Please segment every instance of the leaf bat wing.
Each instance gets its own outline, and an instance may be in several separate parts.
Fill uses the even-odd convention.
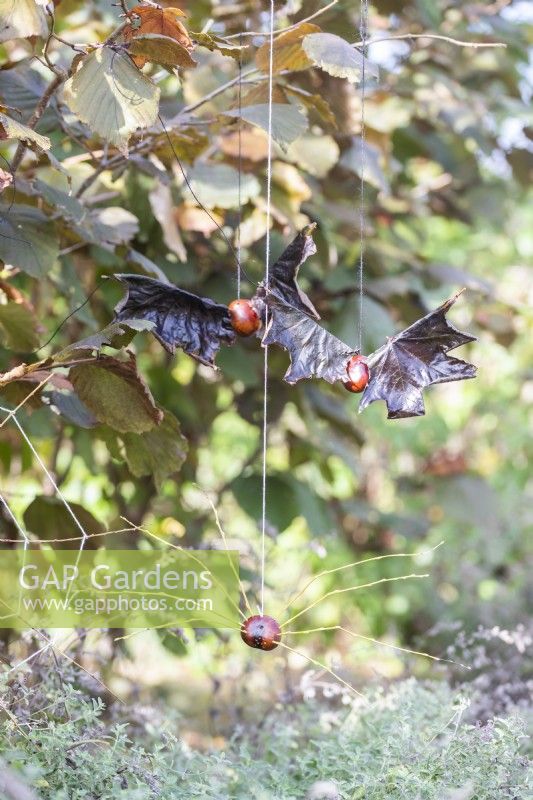
[[[298,233],[295,238],[272,267],[267,291],[282,302],[309,315],[315,319],[320,319],[319,315],[308,296],[298,286],[297,279],[300,266],[312,255],[316,253],[316,246],[311,236],[316,224],[311,224]]]
[[[346,380],[347,376],[346,369],[349,358],[357,352],[323,328],[313,319],[306,314],[282,302],[276,297],[269,295],[267,299],[268,316],[266,329],[262,342],[263,346],[275,344],[281,346],[289,352],[291,364],[284,377],[286,383],[293,384],[305,378],[321,378],[331,383]]]
[[[473,378],[476,373],[476,366],[446,354],[452,350],[471,341],[475,341],[475,337],[460,331],[448,322],[446,314],[461,293],[461,291],[439,307],[401,332],[390,338],[386,344],[367,358],[370,371],[370,380],[362,396],[359,412],[376,400],[385,400],[387,407],[389,420],[424,415],[425,411],[422,390],[433,384]]]
[[[236,335],[231,325],[231,319],[227,306],[216,303],[208,298],[203,298],[173,286],[148,277],[132,274],[118,274],[114,276],[127,286],[126,296],[115,306],[115,321],[126,321],[130,319],[143,319],[151,321],[154,325],[152,332],[168,352],[173,354],[178,347],[204,365],[215,367],[214,359],[222,343],[230,345],[234,343]]]

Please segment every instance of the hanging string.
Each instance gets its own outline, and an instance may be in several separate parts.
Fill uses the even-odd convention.
[[[368,28],[368,0],[361,0],[360,7],[360,14],[359,29],[361,44],[362,59],[361,74],[361,104],[360,127],[360,181],[359,204],[359,237],[360,251],[357,271],[358,289],[358,336],[357,347],[360,352],[362,348],[363,330],[363,313],[364,309],[363,296],[365,245],[365,178],[366,144],[365,106],[366,94],[366,67]]]
[[[241,235],[242,213],[242,50],[240,50],[238,64],[238,211],[236,235],[237,269],[237,298],[241,299],[241,285],[242,281],[241,260]],[[242,33],[239,38],[239,45],[242,49]]]
[[[268,286],[270,271],[270,241],[271,207],[272,161],[272,127],[273,105],[273,53],[275,9],[275,0],[270,0],[269,39],[269,69],[268,92],[268,122],[267,126],[268,142],[267,166],[266,207],[266,238],[264,284]],[[267,438],[268,416],[268,346],[264,346],[263,415],[262,448],[262,509],[261,532],[261,575],[260,614],[264,614],[266,527],[267,483]],[[265,327],[268,322],[268,309],[265,313]]]

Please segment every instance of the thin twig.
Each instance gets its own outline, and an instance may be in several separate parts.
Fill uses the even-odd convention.
[[[467,47],[476,49],[481,48],[507,48],[506,44],[502,42],[475,42],[460,40],[440,34],[424,33],[418,34],[409,33],[405,34],[399,34],[365,41],[366,46],[388,41],[415,39],[431,39],[444,41],[453,45],[463,47]],[[359,47],[363,45],[362,41],[352,42],[352,46]]]
[[[275,31],[275,36],[295,29],[305,23],[309,22],[323,14],[337,4],[339,0],[333,0],[329,4],[303,19],[284,28],[279,29]],[[246,31],[241,33],[233,34],[223,37],[226,39],[234,39],[243,36],[264,36],[268,35],[268,32],[250,32]]]
[[[239,83],[239,74],[237,76],[213,90],[198,101],[182,108],[177,117],[183,116],[185,114],[190,113],[219,95],[228,89]],[[260,72],[260,69],[254,67],[242,73],[242,78],[248,77],[251,74]]]

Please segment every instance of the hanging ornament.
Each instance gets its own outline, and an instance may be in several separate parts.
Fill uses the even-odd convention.
[[[268,651],[275,649],[281,641],[281,626],[272,616],[262,615],[254,615],[244,620],[241,626],[241,638],[247,645],[253,648]]]
[[[261,326],[261,319],[254,307],[252,301],[244,299],[236,299],[230,303],[228,307],[230,314],[231,324],[235,332],[240,336],[247,337],[258,331]]]
[[[349,360],[346,368],[347,378],[344,382],[344,387],[349,391],[353,393],[361,393],[365,389],[369,382],[370,374],[366,358],[359,355],[355,355]]]
[[[144,276],[122,274],[114,276],[127,286],[127,294],[114,310],[117,322],[135,319],[150,320],[154,325],[152,332],[170,354],[180,348],[204,365],[215,367],[214,359],[221,345],[233,345],[237,335],[248,336],[260,331],[263,346],[278,345],[289,352],[290,365],[284,377],[286,383],[293,384],[303,379],[319,378],[331,383],[341,382],[350,392],[362,393],[360,411],[376,400],[386,401],[389,420],[424,415],[422,390],[433,384],[474,378],[476,369],[473,365],[449,356],[448,352],[476,338],[458,330],[446,320],[446,314],[462,292],[455,295],[438,308],[391,338],[378,350],[365,357],[321,326],[318,313],[310,300],[297,283],[300,265],[317,250],[311,235],[315,225],[310,225],[298,234],[270,270],[268,281],[260,284],[253,299],[233,301],[229,307]]]
[[[113,276],[126,285],[127,293],[115,308],[115,321],[119,322],[134,319],[142,319],[153,323],[152,333],[169,353],[174,354],[178,347],[204,365],[215,367],[214,359],[222,343],[229,345],[234,343],[236,337],[228,307],[222,304],[218,304],[208,298],[200,297],[172,285],[148,277],[131,274],[117,274]]]

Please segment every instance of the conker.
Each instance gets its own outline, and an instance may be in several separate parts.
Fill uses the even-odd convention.
[[[360,393],[365,389],[369,381],[370,375],[369,369],[364,356],[358,355],[353,355],[347,363],[347,370],[348,380],[343,383],[344,387],[349,391],[353,393]]]
[[[249,336],[256,332],[260,327],[261,323],[260,317],[254,308],[250,300],[242,299],[235,299],[228,306],[231,318],[231,324],[236,333],[242,336]]]
[[[254,615],[245,620],[242,624],[241,629],[241,638],[250,647],[267,651],[275,649],[281,640],[281,628],[278,622],[274,618],[264,615]]]

